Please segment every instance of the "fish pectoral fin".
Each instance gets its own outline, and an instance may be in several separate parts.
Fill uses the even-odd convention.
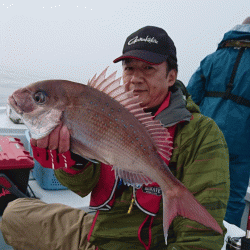
[[[181,195],[176,196],[165,194],[163,192],[163,212],[164,210],[163,219],[163,224],[165,240],[167,245],[167,239],[168,231],[169,227],[173,220],[177,215],[184,217],[188,219],[193,220],[222,234],[224,233],[221,228],[215,219],[211,215],[195,198],[186,188],[181,192],[177,192]]]
[[[101,155],[98,155],[98,153],[94,152],[89,148],[87,147],[77,140],[73,138],[71,138],[71,143],[70,150],[74,153],[81,156],[86,159],[92,162],[96,163],[96,161],[101,162],[105,164],[110,165],[110,163],[105,161]]]

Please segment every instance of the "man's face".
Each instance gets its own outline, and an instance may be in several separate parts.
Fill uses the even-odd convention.
[[[171,70],[167,75],[167,61],[160,64],[154,65],[149,64],[145,62],[138,60],[132,59],[131,61],[127,62],[123,65],[123,81],[126,86],[126,91],[133,90],[134,96],[139,96],[139,100],[141,103],[141,107],[153,108],[161,104],[164,100],[168,93],[168,88],[174,84],[177,74],[175,70]]]

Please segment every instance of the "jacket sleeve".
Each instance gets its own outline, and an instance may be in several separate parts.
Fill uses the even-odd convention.
[[[192,76],[189,81],[187,87],[188,93],[192,96],[192,100],[199,106],[202,101],[204,99],[206,90],[205,89],[206,79],[203,72],[201,65]]]
[[[64,170],[59,169],[54,171],[55,173],[56,178],[58,179],[61,184],[69,188],[69,189],[82,197],[84,197],[88,195],[92,190],[95,186],[99,180],[100,172],[100,163],[96,163],[88,162],[82,171],[79,171],[79,169],[72,167],[74,169],[80,173],[78,173],[73,175],[64,171]]]
[[[222,132],[213,120],[200,114],[196,113],[193,120],[189,121],[191,126],[185,126],[187,127],[180,135],[176,137],[174,148],[178,147],[172,157],[173,161],[177,161],[176,172],[176,176],[189,190],[195,197],[207,210],[216,220],[223,230],[223,235],[220,234],[194,221],[181,217],[176,217],[173,222],[174,240],[168,245],[167,249],[217,249],[221,249],[223,245],[226,229],[223,225],[223,221],[226,211],[227,204],[229,196],[230,185],[229,180],[229,158],[227,146]]]

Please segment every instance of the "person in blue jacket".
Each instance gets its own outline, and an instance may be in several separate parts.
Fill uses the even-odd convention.
[[[225,218],[226,221],[237,226],[241,225],[241,219],[245,206],[245,202],[244,198],[246,194],[249,182],[250,170],[250,17],[247,17],[241,25],[237,25],[231,30],[224,34],[223,38],[215,52],[207,56],[202,60],[198,69],[192,76],[188,84],[187,89],[191,95],[193,100],[200,108],[201,113],[215,120],[215,121],[223,132],[229,149],[230,161],[230,195]],[[219,176],[214,177],[219,179]]]

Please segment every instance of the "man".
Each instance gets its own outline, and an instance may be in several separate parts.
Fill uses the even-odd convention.
[[[241,219],[245,206],[245,197],[248,186],[250,173],[250,157],[249,152],[250,130],[250,87],[249,83],[250,75],[250,16],[240,25],[238,25],[225,34],[216,51],[202,60],[200,66],[190,79],[187,89],[192,96],[193,101],[200,106],[201,113],[213,119],[218,125],[224,134],[229,149],[230,163],[230,195],[225,220],[230,223],[240,227],[241,223]]]
[[[224,241],[224,236],[193,221],[180,217],[176,217],[170,227],[168,237],[168,245],[166,245],[163,233],[163,212],[161,191],[157,183],[137,188],[125,186],[120,178],[117,182],[110,166],[104,164],[90,162],[69,152],[69,132],[65,126],[59,126],[46,138],[39,140],[32,140],[34,156],[46,167],[51,167],[50,150],[59,150],[58,159],[63,154],[67,163],[67,168],[62,169],[66,162],[56,164],[55,174],[62,184],[66,186],[79,195],[84,196],[91,192],[91,198],[90,207],[96,211],[95,217],[80,210],[57,204],[46,204],[40,201],[27,199],[19,199],[9,204],[4,213],[1,228],[6,241],[19,249],[33,249],[36,243],[37,249],[96,249],[141,249],[221,249]],[[181,90],[176,85],[181,83],[176,81],[177,73],[177,66],[176,49],[172,40],[163,29],[151,26],[146,26],[131,34],[127,39],[125,43],[122,56],[114,60],[114,62],[123,61],[123,80],[127,90],[133,90],[134,95],[138,96],[141,106],[154,114],[155,119],[159,119],[168,130],[173,140],[173,148],[171,160],[166,162],[173,173],[195,196],[207,209],[217,221],[225,233],[223,223],[229,192],[228,157],[227,147],[223,135],[214,122],[210,119],[201,115],[197,107],[189,97],[186,101]],[[45,150],[48,154],[42,157],[41,152]],[[25,232],[15,231],[21,229],[24,224]],[[26,234],[32,234],[29,240]]]

